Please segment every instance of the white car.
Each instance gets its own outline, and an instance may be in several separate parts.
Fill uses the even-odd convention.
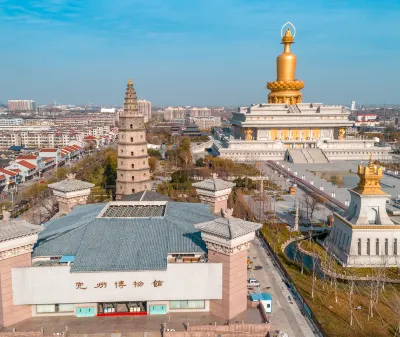
[[[260,286],[260,282],[257,279],[253,278],[249,278],[247,282],[247,287],[249,288],[258,287]]]

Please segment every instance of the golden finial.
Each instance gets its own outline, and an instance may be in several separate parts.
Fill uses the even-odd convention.
[[[129,77],[128,84],[129,85],[133,84],[131,79]]]
[[[370,158],[367,166],[363,167],[360,163],[358,166],[358,171],[357,173],[360,178],[360,180],[357,187],[352,190],[360,194],[367,195],[382,195],[386,194],[381,188],[380,181],[383,175],[383,167],[378,167],[372,163],[372,153],[370,153]]]

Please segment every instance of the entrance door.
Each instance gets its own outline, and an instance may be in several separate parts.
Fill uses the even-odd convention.
[[[94,313],[94,308],[92,307],[88,307],[90,308],[76,308],[76,317],[91,317],[95,316]]]
[[[167,309],[166,305],[150,305],[149,310],[150,315],[156,315],[167,314]]]

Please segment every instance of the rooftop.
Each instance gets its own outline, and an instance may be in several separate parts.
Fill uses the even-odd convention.
[[[102,211],[99,215],[99,217],[108,218],[144,218],[161,217],[165,216],[166,209],[167,205],[167,201],[143,201],[131,202],[124,201],[120,202],[110,202]]]
[[[220,179],[218,179],[216,174],[213,174],[213,178],[212,179],[208,179],[197,183],[192,184],[192,186],[201,189],[212,191],[218,191],[231,188],[235,186],[235,183],[230,182]]]
[[[44,227],[31,224],[23,220],[10,219],[8,223],[1,221],[0,228],[0,242],[6,241],[14,239],[21,237],[28,236],[35,234],[41,231]]]
[[[205,233],[217,236],[226,239],[234,239],[243,236],[261,228],[260,224],[243,220],[238,218],[231,218],[232,210],[227,210],[223,218],[217,218],[210,221],[198,224],[195,227]]]
[[[208,205],[196,203],[154,202],[153,205],[164,205],[164,216],[154,215],[142,213],[143,202],[132,202],[127,212],[130,215],[140,214],[142,216],[108,217],[98,216],[108,210],[114,212],[114,206],[122,202],[106,204],[93,204],[77,206],[66,216],[50,221],[44,225],[45,229],[39,234],[39,241],[33,252],[33,257],[60,257],[66,255],[76,256],[70,272],[149,270],[165,270],[167,266],[167,258],[170,253],[206,253],[206,248],[199,231],[195,228],[196,224],[215,219]],[[124,212],[121,207],[116,212]]]
[[[47,185],[52,189],[57,190],[63,192],[69,192],[87,189],[89,189],[95,186],[94,184],[87,182],[75,179],[75,175],[73,174],[69,174],[66,179],[60,182],[59,182]]]

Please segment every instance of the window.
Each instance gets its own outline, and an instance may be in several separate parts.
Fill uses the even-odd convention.
[[[130,124],[130,128],[133,129],[133,124]]]
[[[143,161],[143,165],[145,165],[145,161]]]
[[[132,150],[131,155],[132,156],[134,156],[134,152]]]
[[[135,193],[135,189],[132,189],[132,193]]]
[[[131,168],[134,168],[134,164],[131,164]]]
[[[133,142],[133,137],[131,137],[131,142]]]
[[[367,255],[370,255],[370,240],[368,237],[367,242]]]
[[[142,149],[142,153],[144,153],[144,149]]]
[[[397,255],[397,238],[395,238],[394,241],[393,250],[393,254],[396,255]]]
[[[361,255],[361,238],[359,238],[358,241],[358,255]]]
[[[123,150],[121,150],[121,155],[123,152]]]
[[[120,189],[122,189],[122,185],[120,185]]]
[[[132,181],[134,181],[135,180],[133,175],[132,177]]]
[[[43,313],[48,313],[67,312],[73,312],[74,310],[74,304],[47,304],[45,305],[37,305],[36,307],[36,311],[38,314]]]
[[[170,309],[204,309],[205,307],[205,301],[203,300],[184,300],[182,301],[170,301]]]
[[[386,237],[385,242],[385,255],[388,255],[388,240]]]
[[[376,255],[379,255],[379,239],[376,239]]]
[[[123,177],[123,174],[120,174],[121,177]]]
[[[120,164],[123,165],[123,161],[121,161]]]

